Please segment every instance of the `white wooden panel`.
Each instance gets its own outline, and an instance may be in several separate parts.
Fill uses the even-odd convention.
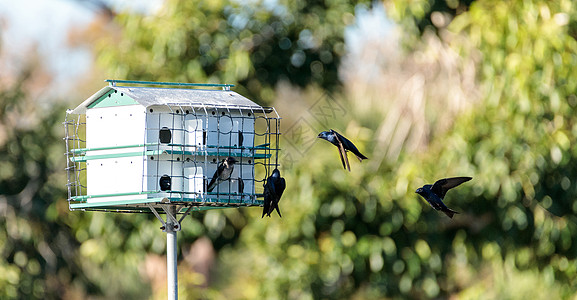
[[[87,164],[87,194],[90,195],[116,194],[121,193],[137,193],[142,191],[142,180],[143,170],[142,157],[121,157],[119,158],[111,158],[90,160]],[[97,202],[104,201],[103,198],[92,198],[87,202]]]
[[[95,108],[87,110],[87,114],[86,136],[88,148],[103,147],[107,147],[142,144],[144,141],[144,133],[145,119],[144,108],[138,105],[123,106],[100,108]],[[122,151],[131,151],[123,149]]]

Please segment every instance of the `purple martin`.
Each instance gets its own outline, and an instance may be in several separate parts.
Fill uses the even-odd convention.
[[[272,175],[268,177],[264,186],[264,202],[263,213],[261,218],[265,216],[265,213],[269,218],[271,214],[276,208],[278,215],[282,218],[278,204],[283,193],[286,187],[285,179],[281,177],[279,169],[274,168]]]
[[[448,217],[452,218],[457,212],[448,208],[442,201],[444,197],[448,190],[457,186],[463,183],[472,179],[472,177],[455,177],[453,178],[449,178],[441,179],[437,181],[432,185],[429,184],[417,189],[415,192],[423,197],[430,205],[433,209],[443,211]]]
[[[323,131],[316,137],[326,140],[330,142],[338,148],[342,164],[344,168],[350,172],[350,165],[348,160],[347,151],[350,151],[362,162],[363,159],[369,159],[361,153],[352,142],[334,130],[330,129],[330,131]]]
[[[222,160],[218,165],[216,170],[208,186],[207,191],[210,192],[219,184],[223,181],[229,180],[234,168],[234,164],[239,161],[232,157],[228,157]]]

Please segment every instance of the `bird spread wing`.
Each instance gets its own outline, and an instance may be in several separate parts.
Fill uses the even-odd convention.
[[[274,209],[275,207],[275,200],[277,196],[277,193],[275,184],[275,180],[273,175],[272,175],[267,178],[267,179],[264,185],[264,199],[263,214],[261,218],[264,217],[265,214],[270,217],[270,215]]]
[[[278,189],[277,191],[279,200],[283,193],[286,187],[286,182],[284,178],[280,178]]]
[[[344,168],[348,170],[350,173],[350,166],[346,152],[346,149],[345,149],[342,141],[339,136],[341,136],[339,134],[332,130],[330,130],[334,133],[338,144],[338,148],[341,160],[342,163]]]
[[[262,219],[265,215],[266,214],[270,215],[270,213],[269,213],[272,200],[271,193],[267,185],[265,185],[264,190],[264,199],[263,212],[261,217]]]
[[[445,195],[449,189],[453,188],[463,183],[472,179],[471,177],[456,177],[452,178],[447,178],[436,181],[433,186],[432,185],[431,191],[437,195],[442,199]]]
[[[280,201],[280,199],[286,187],[286,182],[284,178],[280,178],[278,181],[278,186],[276,186],[275,191],[275,196],[274,200],[273,205],[277,212],[280,218],[281,217],[282,218],[278,204]],[[271,211],[272,213],[272,208]]]

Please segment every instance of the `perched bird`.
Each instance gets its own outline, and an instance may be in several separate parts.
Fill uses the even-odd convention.
[[[234,164],[239,161],[232,157],[228,157],[222,160],[218,165],[216,170],[208,186],[207,191],[210,192],[219,184],[223,181],[229,180],[234,168]]]
[[[271,214],[275,208],[280,218],[282,218],[278,204],[283,193],[286,187],[285,179],[281,177],[279,170],[275,168],[272,174],[268,177],[264,186],[264,202],[263,213],[261,218],[265,216],[265,213],[269,218]]]
[[[323,131],[316,137],[326,140],[330,142],[338,148],[342,164],[344,168],[350,171],[350,165],[348,160],[347,151],[350,151],[362,162],[363,159],[368,159],[367,157],[360,153],[354,144],[349,140],[334,130],[330,129],[330,131]]]
[[[456,211],[449,209],[442,201],[444,197],[448,190],[457,186],[463,183],[472,179],[472,177],[456,177],[452,178],[448,178],[437,180],[433,185],[425,185],[422,187],[417,189],[415,192],[423,197],[430,205],[430,206],[436,210],[439,210],[445,213],[448,217],[452,218]]]

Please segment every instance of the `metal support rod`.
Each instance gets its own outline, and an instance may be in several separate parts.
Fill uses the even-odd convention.
[[[181,230],[180,229],[179,226],[176,226],[180,224],[176,218],[177,209],[175,206],[171,206],[163,204],[160,204],[161,208],[166,212],[167,218],[166,223],[171,223],[175,225],[175,229],[177,231]]]
[[[178,223],[180,224],[184,218],[188,215],[193,207],[192,204],[185,212],[179,220]]]
[[[164,230],[166,227],[166,223],[160,216],[154,207],[149,203],[147,205],[149,208],[157,218],[162,224],[161,230],[162,229]]]
[[[180,222],[175,218],[178,210],[176,206],[161,205],[161,208],[167,213],[166,222],[161,218],[157,211],[152,205],[148,204],[148,206],[157,218],[163,225],[161,229],[166,232],[167,238],[167,285],[168,295],[167,299],[172,300],[178,300],[178,284],[177,261],[177,232],[180,231]]]
[[[174,222],[173,218],[167,218],[166,226],[167,242],[167,273],[168,299],[173,300],[178,300],[178,284],[177,261],[177,232],[176,228],[180,227]],[[176,209],[173,205],[170,209],[172,214],[176,216]]]

